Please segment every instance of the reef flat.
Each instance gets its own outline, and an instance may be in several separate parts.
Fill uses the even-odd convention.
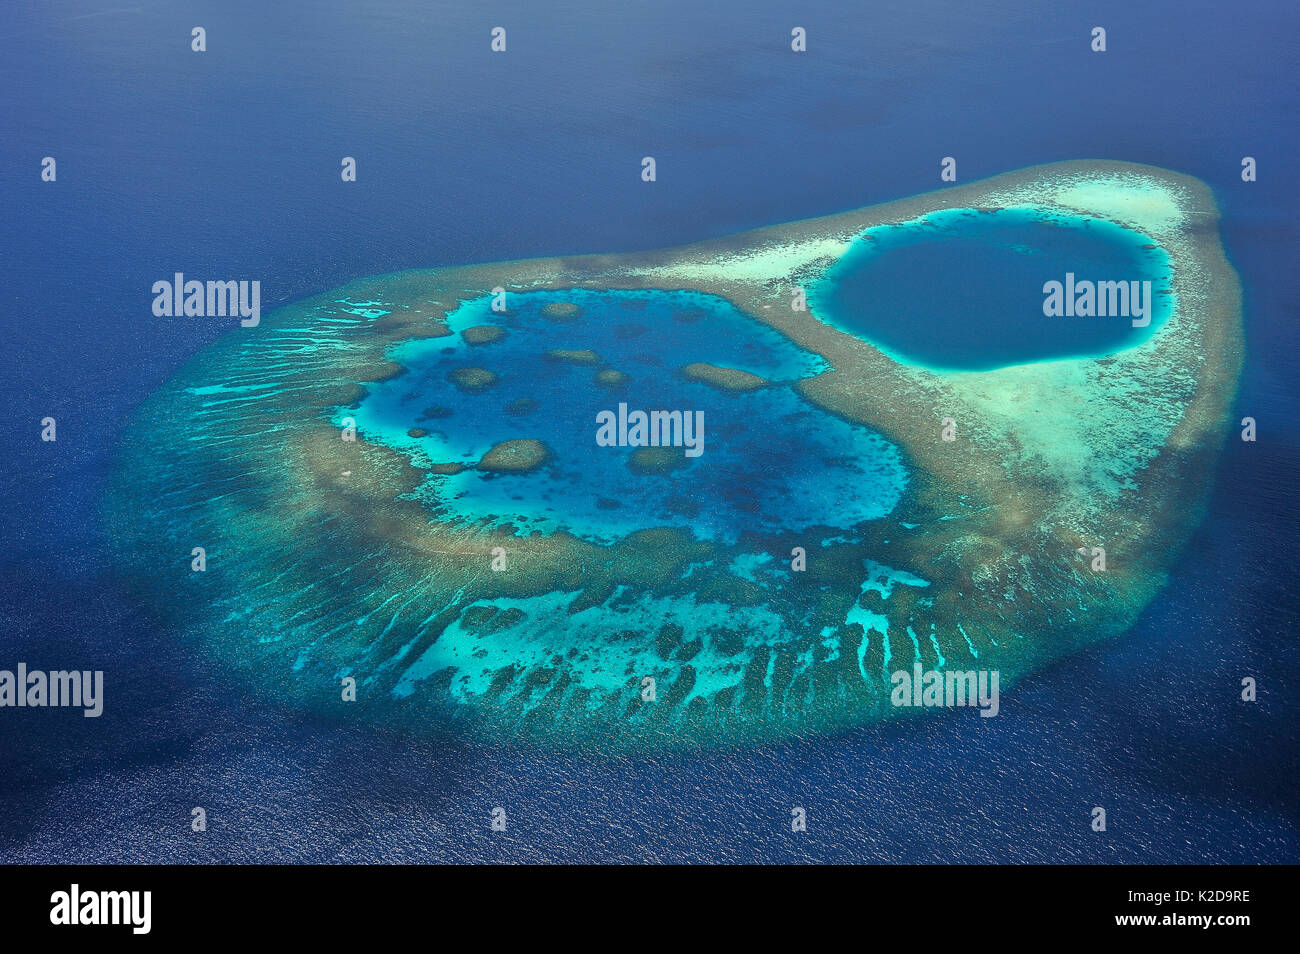
[[[889,704],[892,671],[998,669],[1003,690],[1038,667],[1125,630],[1154,597],[1203,512],[1241,366],[1241,289],[1220,245],[1213,196],[1200,181],[1160,169],[1103,160],[1040,166],[912,198],[657,252],[504,262],[373,276],[280,309],[204,350],[141,407],[125,435],[104,508],[121,571],[190,646],[241,673],[258,692],[426,734],[459,728],[542,744],[625,748],[725,743],[857,725],[912,711]],[[792,307],[798,292],[826,281],[869,231],[906,226],[947,210],[993,216],[1010,210],[1125,230],[1157,253],[1168,291],[1159,321],[1101,352],[968,370],[931,368],[844,329],[811,294],[806,311]],[[705,412],[704,453],[690,458],[675,448],[598,447],[592,410],[618,404]],[[1106,571],[1094,571],[1077,550],[1105,547]],[[191,548],[206,548],[207,570],[190,570]],[[340,681],[356,679],[356,702],[341,702]]]

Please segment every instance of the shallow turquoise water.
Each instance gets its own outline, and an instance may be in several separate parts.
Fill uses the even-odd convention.
[[[820,526],[842,528],[884,516],[896,505],[908,478],[899,450],[870,428],[844,421],[803,400],[789,384],[827,369],[825,361],[740,313],[726,300],[696,292],[569,291],[510,294],[508,313],[492,312],[491,297],[465,302],[447,318],[454,336],[408,342],[391,354],[409,373],[372,385],[357,409],[338,409],[335,420],[354,415],[361,435],[407,453],[417,465],[459,462],[472,468],[455,475],[428,473],[419,495],[436,518],[461,523],[515,524],[518,533],[565,531],[603,543],[649,527],[686,526],[699,538],[733,543],[743,532],[797,531]],[[684,456],[671,474],[644,474],[628,467],[634,448],[597,445],[597,413],[616,410],[622,402],[631,410],[703,411],[703,452],[697,457]],[[554,455],[540,470],[525,474],[487,474],[471,466],[498,442],[526,438],[542,440]],[[696,361],[743,370],[767,379],[773,385],[749,393],[732,393],[683,377],[681,368]],[[485,368],[498,376],[494,385],[469,393],[456,388],[447,374],[465,367]],[[501,327],[506,337],[491,344],[471,345],[462,332],[481,324]],[[594,350],[600,361],[583,365],[547,357],[551,349]],[[543,314],[545,305],[567,301],[581,306],[576,319],[558,321]],[[596,375],[609,368],[628,376],[623,386],[597,384]]]
[[[903,223],[872,228],[863,233],[837,264],[809,292],[813,312],[843,330],[867,339],[901,360],[937,369],[985,370],[1021,363],[1058,358],[1107,355],[1143,342],[1158,330],[1172,309],[1171,273],[1168,255],[1143,234],[1103,220],[1017,207],[997,211],[943,210]],[[1068,272],[1081,281],[1150,281],[1153,305],[1147,327],[1134,327],[1131,318],[1119,316],[1046,316],[1043,311],[1045,282],[1065,282]]]

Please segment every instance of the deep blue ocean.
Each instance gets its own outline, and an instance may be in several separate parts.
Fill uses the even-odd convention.
[[[0,861],[486,860],[1300,862],[1296,544],[1300,540],[1295,476],[1300,457],[1296,156],[1300,154],[1300,41],[1292,2],[823,2],[494,3],[490,9],[413,0],[311,3],[11,0],[0,11],[0,292],[3,296],[4,464],[0,477],[0,667],[106,669],[105,715],[85,720],[77,710],[0,710]],[[1258,419],[1258,442],[1228,441],[1209,514],[1164,592],[1129,633],[1022,683],[991,720],[969,712],[765,747],[611,762],[450,739],[438,744],[327,722],[249,694],[220,670],[198,663],[127,594],[106,561],[99,510],[111,458],[133,409],[201,347],[237,325],[153,317],[150,286],[177,271],[262,280],[264,310],[368,275],[415,267],[669,246],[938,189],[941,157],[956,156],[961,183],[1050,160],[1107,158],[1149,163],[1203,178],[1216,191],[1226,248],[1244,283],[1248,357],[1236,414]],[[1258,703],[1236,701],[1243,675],[1259,679]],[[508,28],[508,53],[489,53],[489,30]],[[790,806],[807,808],[808,832],[790,833]],[[507,805],[510,830],[490,832],[489,811]],[[791,27],[807,28],[808,53],[790,53]],[[1090,52],[1090,29],[1107,28],[1109,52]],[[1107,807],[1108,832],[1089,830],[1092,806]],[[340,182],[341,157],[357,158],[358,182]],[[1241,157],[1258,159],[1258,182],[1240,181]],[[208,832],[189,831],[194,805],[208,809]],[[190,51],[191,27],[206,27],[208,52]],[[57,183],[40,181],[42,157],[57,157]],[[58,419],[57,443],[38,439],[44,416]],[[639,180],[644,155],[659,163],[653,187]]]

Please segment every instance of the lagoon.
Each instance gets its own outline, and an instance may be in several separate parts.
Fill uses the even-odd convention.
[[[849,250],[808,292],[812,312],[837,327],[871,342],[898,360],[936,370],[985,370],[1051,359],[1107,356],[1146,341],[1158,331],[1172,307],[1172,270],[1169,257],[1150,237],[1110,221],[1041,208],[1019,207],[999,210],[945,209],[900,223],[877,226],[860,233]],[[1136,328],[1124,316],[1078,320],[1044,314],[1044,284],[1070,273],[1077,283],[1150,281],[1153,292],[1151,323]]]

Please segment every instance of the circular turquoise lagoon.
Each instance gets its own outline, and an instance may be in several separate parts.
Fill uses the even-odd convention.
[[[809,290],[813,313],[844,331],[866,339],[899,360],[937,370],[985,370],[1043,360],[1108,355],[1144,342],[1156,332],[1173,309],[1170,257],[1148,237],[1109,221],[1032,208],[992,210],[952,209],[935,212],[907,222],[876,227],[861,233],[846,254]],[[1045,314],[1049,282],[1060,283],[1060,314]]]

